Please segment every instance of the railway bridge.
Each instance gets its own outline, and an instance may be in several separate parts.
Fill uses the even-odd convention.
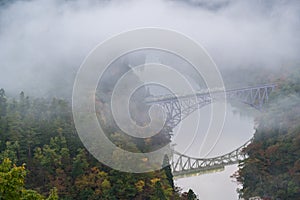
[[[237,101],[246,104],[261,111],[263,107],[269,100],[270,93],[276,88],[276,84],[264,84],[264,85],[221,91],[207,92],[197,93],[193,95],[177,96],[171,95],[173,96],[164,95],[166,96],[152,96],[146,99],[146,103],[149,105],[159,105],[164,109],[166,116],[165,126],[174,129],[181,121],[195,111],[213,102],[218,100],[218,94],[225,96],[228,101]],[[222,170],[228,165],[236,164],[240,161],[243,161],[247,156],[243,150],[248,145],[251,143],[252,139],[231,152],[212,158],[196,158],[185,155],[178,152],[174,149],[170,165],[171,165],[174,177],[178,178],[186,176],[194,176],[203,173],[212,172]],[[215,94],[213,99],[211,93]]]

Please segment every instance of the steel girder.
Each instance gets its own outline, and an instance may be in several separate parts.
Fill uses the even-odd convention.
[[[179,96],[180,97],[172,96],[164,96],[150,97],[145,100],[148,105],[158,105],[162,107],[165,112],[166,116],[166,126],[173,128],[177,126],[180,122],[196,110],[201,108],[215,101],[220,100],[219,98],[225,97],[229,100],[233,100],[241,102],[249,105],[257,109],[261,110],[263,104],[267,103],[269,99],[270,94],[276,86],[275,84],[267,84],[269,85],[264,85],[252,87],[236,89],[229,90],[225,91],[225,95],[221,92],[215,91],[215,92],[197,93],[193,95]],[[214,99],[210,96],[213,93]]]
[[[225,166],[235,164],[246,159],[247,158],[247,154],[243,151],[245,147],[249,145],[251,143],[252,139],[233,151],[224,155],[218,156],[219,157],[207,158],[198,158],[190,157],[175,151],[173,151],[173,156],[171,160],[171,166],[173,173],[174,177],[190,174],[200,173],[200,172],[204,171],[208,171],[212,169],[224,168]]]

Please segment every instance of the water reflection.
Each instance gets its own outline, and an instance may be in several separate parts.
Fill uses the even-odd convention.
[[[234,112],[236,109],[229,105],[228,107],[223,130],[224,131],[220,134],[208,131],[209,129],[210,111],[211,107],[204,108],[198,113],[194,113],[186,119],[181,125],[174,130],[175,134],[173,141],[176,144],[175,149],[180,152],[185,152],[184,154],[195,157],[213,157],[227,153],[242,145],[253,136],[254,130],[254,126],[253,117],[249,116],[245,116],[241,117],[238,113]],[[237,169],[237,165],[227,166],[224,171],[211,174],[202,175],[197,177],[192,177],[176,180],[176,184],[180,187],[184,189],[192,188],[195,193],[199,194],[200,199],[211,200],[215,200],[226,199],[230,200],[239,199],[236,190],[238,186],[230,177]],[[189,131],[194,129],[197,126],[197,116],[199,116],[199,126],[196,134]]]

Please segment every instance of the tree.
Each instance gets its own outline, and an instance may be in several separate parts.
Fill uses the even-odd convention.
[[[4,89],[1,88],[0,91],[0,118],[6,115],[7,107],[7,100],[6,98]]]
[[[13,165],[11,160],[7,158],[5,158],[0,165],[0,199],[3,200],[43,200],[45,199],[42,195],[37,192],[33,190],[29,190],[25,189],[24,185],[25,179],[26,174],[25,165],[19,166]],[[49,198],[46,200],[56,200],[58,199],[57,194],[55,196],[55,192],[51,192]]]
[[[189,189],[188,192],[186,192],[182,193],[181,198],[181,199],[186,200],[197,200],[198,199],[196,194],[194,193],[192,189]]]
[[[192,189],[189,189],[188,193],[187,194],[187,199],[190,200],[196,200],[197,198],[196,194],[194,193]]]
[[[72,167],[69,150],[67,147],[65,138],[61,136],[62,137],[57,137],[51,138],[49,145],[44,145],[43,148],[37,148],[34,155],[36,160],[40,162],[41,166],[43,167],[42,172],[43,180],[48,179],[50,187],[56,187],[59,194],[64,195],[68,194],[71,187],[71,179],[70,175],[71,173]]]
[[[171,167],[168,156],[166,154],[164,157],[163,164],[164,168],[163,169],[166,175],[168,181],[173,190],[175,189],[173,178],[173,176]]]
[[[72,171],[72,177],[75,179],[79,176],[84,174],[87,169],[88,169],[89,165],[89,164],[86,158],[86,153],[84,149],[78,149],[78,153],[74,159],[73,158]]]
[[[23,163],[26,163],[26,176],[20,178],[24,184],[19,187],[17,194],[11,199],[45,199],[50,189],[54,187],[51,191],[48,200],[58,199],[57,194],[63,199],[113,199],[156,199],[179,199],[179,193],[172,188],[172,174],[169,166],[164,169],[149,173],[141,174],[122,173],[101,164],[85,150],[77,134],[72,118],[71,108],[67,101],[58,99],[30,98],[23,93],[16,100],[5,97],[5,92],[0,90],[1,101],[5,108],[0,117],[0,160],[8,158],[18,166]],[[108,137],[118,146],[129,151],[136,152],[145,152],[146,149],[144,144],[139,145],[142,140],[138,140],[125,134],[116,126],[113,123],[108,126],[109,130]],[[124,161],[132,163],[136,163],[144,167],[148,167],[148,160],[141,156],[140,158],[126,157],[117,150],[106,156],[111,157],[117,161]],[[162,144],[161,140],[161,136],[150,140],[148,146],[157,147]],[[5,179],[1,179],[0,187],[5,187],[2,183]],[[15,166],[11,164],[11,169],[16,170]],[[152,185],[152,180],[160,181],[158,184],[154,181]],[[7,192],[9,188],[4,188],[3,191]],[[5,174],[0,171],[0,177]],[[12,177],[9,178],[7,182],[12,181]],[[25,184],[27,188],[31,188],[32,190],[25,189]],[[169,162],[166,157],[165,163]],[[9,199],[6,195],[4,198]]]
[[[161,181],[157,181],[155,184],[155,193],[152,199],[155,200],[167,200],[166,195],[165,197],[164,191],[160,182]]]
[[[239,191],[240,196],[246,199],[255,196],[259,196],[266,199],[285,199],[294,200],[299,199],[300,189],[299,163],[300,151],[300,97],[300,70],[298,68],[293,70],[292,74],[285,73],[283,79],[278,82],[277,91],[270,98],[266,112],[262,113],[256,120],[257,124],[253,142],[243,151],[248,154],[248,158],[239,164],[239,171],[233,176],[244,186]]]
[[[93,167],[88,174],[85,174],[78,177],[75,182],[75,185],[78,191],[80,191],[80,198],[85,199],[99,199],[103,198],[104,199],[108,197],[109,191],[111,187],[111,185],[108,179],[107,173],[100,171],[97,167]]]
[[[0,199],[6,200],[10,200],[21,199],[23,191],[24,181],[24,180],[26,173],[25,169],[25,165],[23,165],[19,167],[15,166],[16,165],[13,166],[11,161],[7,158],[5,158],[1,164],[0,167]]]
[[[0,153],[0,160],[4,160],[6,158],[10,159],[13,163],[17,163],[18,159],[17,158],[17,153],[16,153],[19,148],[19,143],[17,142],[11,143],[13,142],[7,141],[5,144],[5,150],[1,152]]]
[[[45,200],[58,200],[59,198],[58,193],[57,195],[57,190],[54,186],[54,188],[50,190],[50,192],[49,197]]]

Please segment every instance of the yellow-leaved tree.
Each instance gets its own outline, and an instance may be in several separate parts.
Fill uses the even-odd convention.
[[[48,198],[46,198],[37,192],[33,190],[31,190],[25,189],[24,182],[24,181],[26,174],[25,163],[21,166],[17,166],[13,164],[11,160],[7,158],[4,158],[0,165],[0,200],[54,200],[58,200],[58,196],[55,188],[50,191],[50,194]]]

